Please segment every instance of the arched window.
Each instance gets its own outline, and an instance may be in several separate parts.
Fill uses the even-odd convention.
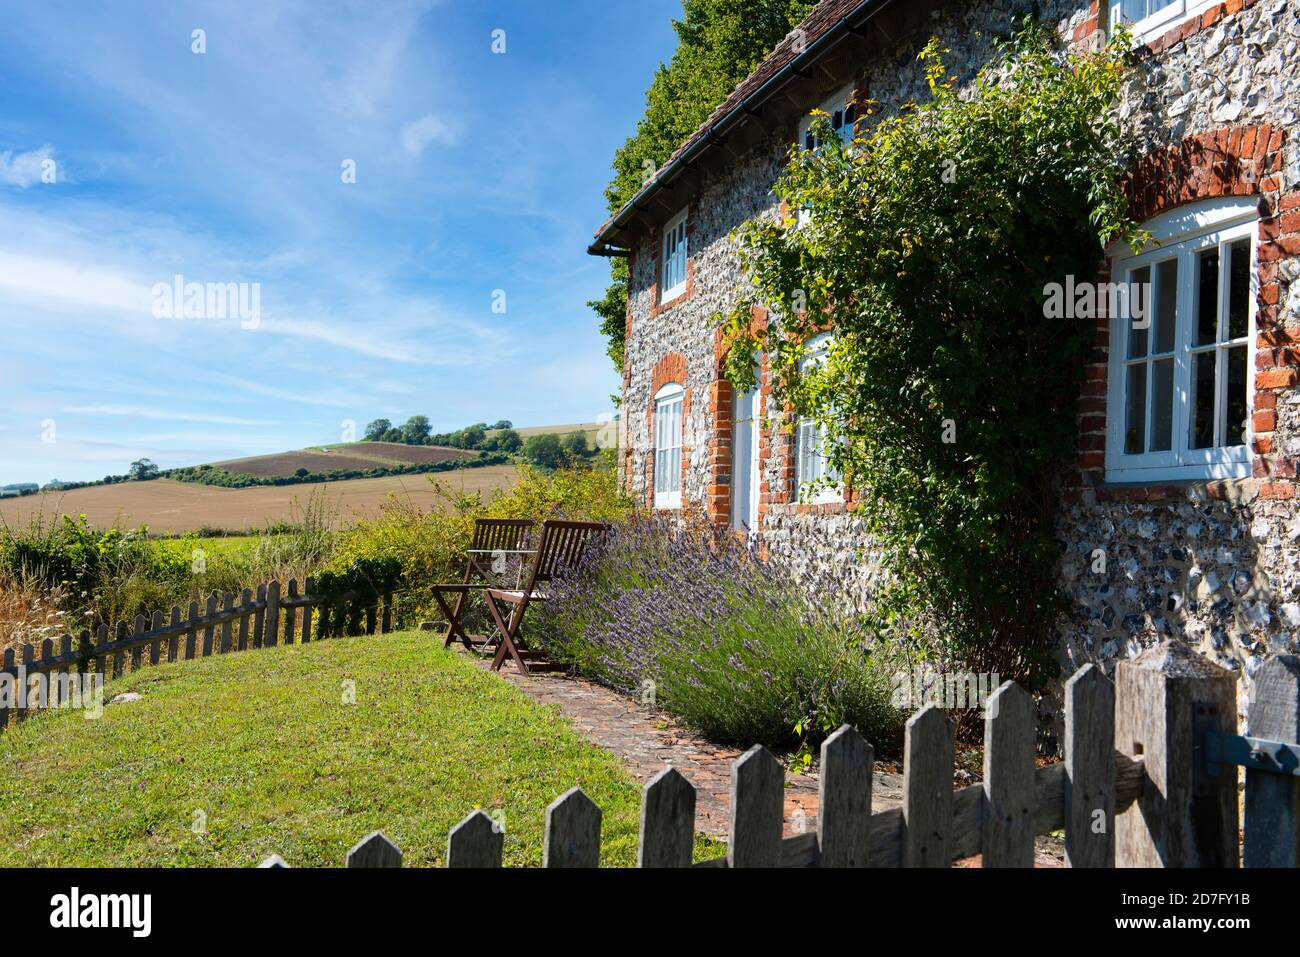
[[[1257,201],[1249,198],[1207,200],[1174,209],[1145,224],[1157,240],[1138,255],[1115,260],[1111,298],[1119,307],[1111,312],[1107,417],[1107,481],[1130,481],[1228,478],[1249,476],[1256,284]]]
[[[799,494],[814,503],[843,501],[843,489],[827,455],[828,432],[825,426],[812,417],[800,416],[796,438],[796,470]],[[824,363],[831,340],[830,334],[821,334],[809,340],[801,367],[805,369]]]
[[[683,414],[684,389],[682,385],[670,382],[659,389],[654,398],[654,504],[656,508],[677,508],[681,506]]]

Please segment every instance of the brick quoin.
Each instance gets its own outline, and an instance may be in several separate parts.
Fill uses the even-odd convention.
[[[1282,193],[1280,187],[1284,133],[1267,122],[1207,131],[1139,158],[1122,182],[1132,216],[1140,222],[1184,204],[1209,198],[1241,196],[1258,197],[1260,216],[1257,250],[1256,367],[1252,412],[1252,473],[1256,476],[1295,478],[1294,462],[1277,455],[1275,439],[1277,395],[1295,387],[1300,377],[1300,330],[1280,324],[1277,261],[1300,252],[1300,192]],[[1077,406],[1080,438],[1077,468],[1067,484],[1066,498],[1076,501],[1084,488],[1098,489],[1104,482],[1108,353],[1107,319],[1100,318]],[[1180,33],[1189,26],[1201,30],[1242,7],[1238,4],[1221,4],[1170,33]],[[1132,501],[1131,490],[1098,491],[1097,499]],[[1278,490],[1285,482],[1271,481],[1268,498],[1292,497]],[[1099,283],[1111,280],[1108,262],[1097,274]]]
[[[1208,8],[1198,15],[1175,26],[1144,44],[1141,52],[1150,55],[1162,53],[1193,36],[1216,25],[1225,19],[1255,5],[1260,0],[1228,0]],[[1105,43],[1105,16],[1101,0],[1091,0],[1085,19],[1074,27],[1072,38],[1075,43],[1093,42]]]

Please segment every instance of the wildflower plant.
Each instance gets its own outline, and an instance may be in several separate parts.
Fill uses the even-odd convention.
[[[788,747],[814,744],[842,722],[852,723],[883,747],[897,740],[905,715],[890,706],[890,681],[901,652],[872,642],[858,618],[840,608],[810,605],[804,590],[776,565],[759,561],[746,544],[702,522],[681,523],[639,515],[617,525],[607,537],[553,583],[551,600],[536,609],[529,637],[581,673],[636,697],[653,687],[655,704],[716,741]]]

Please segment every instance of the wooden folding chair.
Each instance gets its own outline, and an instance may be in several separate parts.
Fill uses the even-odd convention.
[[[508,654],[523,674],[530,672],[524,656],[534,657],[538,654],[522,647],[518,634],[527,607],[532,602],[549,600],[546,586],[562,568],[577,562],[590,542],[610,528],[604,523],[548,520],[542,523],[542,530],[526,585],[516,590],[488,587],[484,592],[486,606],[500,633],[500,639],[492,664],[492,670],[500,670]],[[512,606],[508,618],[502,612],[497,602],[503,602]]]
[[[524,548],[527,536],[537,523],[532,519],[476,519],[471,543],[468,550],[463,581],[458,583],[439,583],[432,586],[434,598],[449,623],[444,636],[444,647],[449,647],[453,640],[460,640],[469,650],[489,644],[490,637],[466,634],[461,622],[469,593],[485,584],[494,584],[491,569],[496,556],[532,554],[532,550]],[[456,595],[453,607],[443,595]]]

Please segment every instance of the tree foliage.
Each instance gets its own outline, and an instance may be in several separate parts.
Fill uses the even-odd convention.
[[[1076,451],[1075,404],[1093,329],[1090,323],[1045,317],[1044,287],[1071,274],[1085,283],[1095,277],[1105,244],[1118,238],[1139,241],[1118,184],[1126,161],[1113,111],[1127,67],[1126,36],[1096,55],[1065,55],[1043,28],[1027,23],[964,90],[945,77],[941,49],[934,41],[922,52],[932,96],[841,144],[822,117],[823,147],[795,152],[776,192],[805,220],[756,219],[738,230],[742,260],[753,288],[722,321],[733,346],[727,372],[738,385],[749,381],[756,352],[766,350],[778,400],[826,425],[831,462],[861,494],[863,515],[883,552],[887,583],[879,592],[881,619],[892,633],[925,622],[946,656],[1032,682],[1048,664],[1044,640],[1058,611],[1052,514],[1061,467]],[[835,333],[824,364],[807,363],[803,342],[830,325]],[[770,308],[767,330],[752,329],[750,307]]]
[[[814,8],[816,0],[683,0],[683,18],[672,22],[679,42],[671,61],[658,67],[646,95],[646,108],[635,133],[616,152],[613,164],[614,175],[605,191],[611,214],[621,208],[744,78]],[[602,332],[609,339],[608,355],[622,372],[628,276],[626,260],[611,259],[611,283],[602,298],[587,303],[600,319]]]

